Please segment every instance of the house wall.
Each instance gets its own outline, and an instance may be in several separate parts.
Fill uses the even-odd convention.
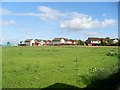
[[[100,41],[91,41],[91,43],[96,44],[100,44],[102,42]]]
[[[33,40],[31,40],[29,45],[32,46],[36,45],[35,44],[35,41]]]
[[[92,46],[92,44],[90,43],[88,43],[88,46]]]
[[[53,43],[48,41],[47,40],[46,45],[51,45]]]
[[[114,42],[112,43],[118,43],[118,40],[116,39],[112,41]]]
[[[72,41],[67,41],[67,44],[72,44]]]
[[[53,41],[52,43],[53,45],[56,44],[60,44],[60,41]]]
[[[73,42],[73,44],[77,44],[77,42]]]
[[[26,44],[28,46],[34,46],[35,45],[35,41],[33,40],[29,41],[31,42],[24,42],[24,44]]]
[[[42,40],[40,43],[41,46],[45,45],[45,42]]]
[[[40,43],[37,43],[37,46],[41,46]]]
[[[60,44],[67,44],[67,43],[63,38],[60,40]]]

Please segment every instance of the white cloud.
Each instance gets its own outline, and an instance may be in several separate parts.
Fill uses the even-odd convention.
[[[103,23],[102,21],[103,27],[105,27],[114,25],[118,22],[116,20],[110,19],[105,19]]]
[[[12,20],[8,20],[10,21],[0,21],[0,26],[16,26],[16,21]]]
[[[69,17],[71,18],[67,19],[63,20],[65,21],[61,21],[60,26],[62,29],[73,30],[81,30],[79,31],[84,30],[91,29],[95,28],[98,29],[106,27],[115,25],[117,23],[116,20],[112,19],[105,19],[102,21],[100,21],[96,19],[97,20],[92,19],[92,17],[84,14],[82,14],[75,12],[76,13],[72,13]]]
[[[54,9],[53,9],[49,7],[43,6],[39,6],[38,8],[37,6],[38,13],[30,12],[29,12],[21,13],[23,12],[19,13],[13,12],[9,10],[2,8],[0,10],[0,14],[6,15],[10,15],[11,13],[11,15],[22,16],[29,16],[38,17],[43,20],[55,20],[60,17],[65,15],[58,10]]]
[[[36,9],[38,9],[38,11],[45,13],[55,13],[60,12],[58,10],[54,9],[44,6],[40,6]]]
[[[57,18],[62,16],[65,15],[58,10],[47,7],[43,6],[39,6],[38,9],[39,12],[41,13],[40,18],[44,20],[49,20],[47,19],[53,20],[57,19]]]
[[[75,18],[73,17],[82,18],[85,17],[83,18],[87,17],[85,18],[90,17],[88,15],[76,12],[68,12],[64,14],[66,15],[66,16],[70,18]]]
[[[44,6],[41,6],[37,7],[38,12],[36,13],[32,12],[18,13],[13,12],[3,8],[4,9],[0,10],[0,14],[7,14],[5,15],[9,14],[19,16],[28,16],[37,17],[43,20],[47,20],[47,21],[51,20],[55,20],[59,18],[59,20],[63,20],[60,22],[60,26],[62,29],[77,30],[83,30],[96,28],[99,29],[97,28],[102,28],[114,25],[116,24],[116,20],[112,19],[104,19],[103,21],[92,19],[92,17],[88,15],[76,12],[62,12],[58,10],[48,7]],[[8,23],[3,23],[3,25],[5,25],[9,24],[14,25],[15,23],[16,22],[12,21]],[[104,17],[106,14],[107,13],[104,13]]]
[[[14,13],[14,15],[19,16],[28,16],[39,17],[42,15],[38,13],[29,12],[27,13]]]

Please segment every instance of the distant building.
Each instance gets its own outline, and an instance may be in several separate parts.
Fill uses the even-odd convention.
[[[26,39],[24,42],[25,45],[26,43],[26,46],[34,46],[35,45],[35,41],[32,39]]]
[[[52,41],[51,40],[47,40],[37,39],[33,40],[35,39],[27,39],[24,41],[20,41],[20,44],[17,45],[22,46],[48,46],[52,45]]]
[[[46,41],[45,44],[45,45],[49,46],[53,45],[53,42],[50,40],[44,40]]]
[[[64,38],[54,38],[52,41],[53,45],[56,45],[59,44],[57,45],[62,44],[66,44],[67,42],[68,41]]]
[[[91,37],[93,38],[90,37],[85,41],[86,45],[91,46],[100,46],[103,41],[106,43],[108,42],[106,41],[110,38],[106,37],[108,38],[97,38]]]
[[[52,44],[55,45],[76,45],[76,40],[69,39],[67,38],[55,38],[52,40]]]
[[[46,42],[45,40],[40,39],[36,39],[34,40],[38,42],[38,46],[44,46]]]
[[[114,40],[113,38],[113,42],[114,44],[118,43],[119,39],[118,41],[118,38],[115,38]]]
[[[36,40],[32,39],[27,39],[24,41],[20,41],[20,44],[17,45],[21,46],[39,46],[39,44]]]

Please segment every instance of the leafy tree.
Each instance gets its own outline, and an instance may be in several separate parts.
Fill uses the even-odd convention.
[[[113,44],[113,40],[109,39],[107,40],[108,44],[106,45],[112,45]]]
[[[10,42],[7,42],[7,46],[10,46]]]
[[[84,41],[80,40],[78,40],[77,43],[77,45],[84,45]]]
[[[101,44],[102,46],[106,46],[106,44],[107,44],[105,40],[101,40]]]

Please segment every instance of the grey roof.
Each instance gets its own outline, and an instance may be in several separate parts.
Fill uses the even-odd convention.
[[[29,42],[34,39],[27,39],[23,42]]]
[[[36,41],[41,42],[43,40],[41,39],[35,39]]]

